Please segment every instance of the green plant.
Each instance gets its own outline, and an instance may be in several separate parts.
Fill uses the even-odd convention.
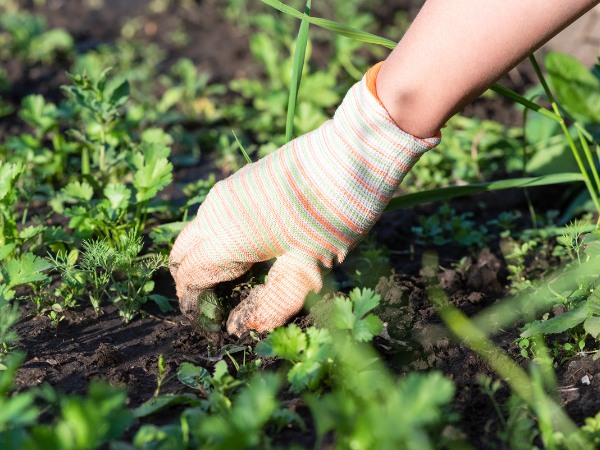
[[[296,325],[292,324],[285,327],[279,328],[270,333],[266,340],[260,343],[256,350],[258,355],[267,357],[278,356],[292,363],[292,367],[287,376],[291,392],[300,392],[305,389],[315,390],[320,388],[323,380],[327,375],[333,362],[334,350],[332,346],[332,339],[328,330],[309,327],[304,334]]]
[[[538,419],[541,439],[545,447],[557,448],[560,444],[569,449],[593,448],[583,434],[553,400],[549,398],[547,392],[556,392],[556,379],[548,352],[542,339],[537,339],[538,356],[529,367],[530,372],[529,376],[507,355],[495,347],[484,329],[480,329],[477,325],[490,318],[474,321],[470,320],[449,301],[435,276],[438,265],[437,254],[431,252],[424,254],[423,263],[427,267],[428,279],[427,289],[429,298],[452,333],[465,342],[505,380],[516,395],[533,410]],[[514,308],[515,304],[504,304],[502,310],[496,309],[492,314],[503,314],[502,321],[513,320],[507,308]]]
[[[100,172],[100,177],[107,177],[108,166],[115,164],[118,160],[113,150],[124,138],[123,133],[119,133],[117,128],[122,122],[118,109],[123,106],[129,97],[130,89],[127,79],[112,89],[107,89],[107,79],[111,68],[106,68],[95,80],[83,74],[68,74],[69,78],[74,84],[61,86],[66,96],[76,105],[80,108],[85,130],[85,134],[75,129],[71,129],[71,134],[79,140],[82,148],[81,173],[85,175],[90,175],[90,161],[89,148],[93,151],[92,157]]]
[[[61,251],[57,252],[56,256],[48,255],[47,259],[52,265],[54,270],[61,273],[62,282],[59,288],[55,289],[55,297],[62,297],[64,300],[64,305],[69,308],[75,307],[77,303],[77,298],[84,293],[84,289],[86,286],[86,277],[76,265],[79,254],[79,250],[72,250],[71,252]]]
[[[450,381],[437,372],[427,374],[411,373],[405,378],[395,382],[384,376],[382,381],[369,375],[362,380],[365,384],[361,391],[369,390],[368,394],[360,395],[360,391],[338,389],[321,397],[311,395],[306,398],[314,418],[317,429],[317,449],[326,433],[333,432],[337,445],[341,448],[377,448],[384,449],[401,448],[412,449],[433,448],[434,442],[441,447],[445,440],[450,441],[457,440],[449,428],[446,438],[430,439],[429,434],[436,435],[436,430],[449,419],[444,407],[451,399],[454,393],[454,387]]]
[[[175,377],[178,374],[174,374],[168,377],[165,375],[167,374],[166,367],[166,362],[163,355],[160,353],[158,360],[158,373],[156,374],[157,380],[157,387],[154,394],[154,397],[158,396],[159,393],[162,386]]]
[[[42,272],[51,268],[51,265],[45,260],[27,252],[26,254],[5,263],[0,266],[0,274],[2,275],[3,285],[0,285],[1,295],[8,301],[14,298],[15,292],[13,288],[20,285],[27,284],[34,289],[34,295],[30,298],[38,305],[38,313],[41,314],[54,302],[49,301],[44,294],[42,294],[43,287],[50,283],[50,277]]]
[[[567,230],[556,240],[565,247],[569,255],[574,262],[576,257],[578,262],[581,267],[581,261],[580,252],[584,246],[580,239],[585,227],[586,222],[576,220],[567,226]]]
[[[372,288],[376,286],[382,276],[386,276],[391,273],[390,252],[387,247],[378,243],[374,234],[369,234],[348,257],[344,262],[344,267],[349,276],[350,282],[340,283],[342,288],[357,286]]]
[[[41,15],[34,15],[26,11],[19,11],[14,13],[4,12],[0,15],[0,21],[3,31],[0,35],[0,57],[4,59],[14,57],[32,63],[42,62],[49,65],[59,53],[69,55],[73,50],[74,41],[69,33],[62,29],[55,29],[46,31],[47,27],[46,19]]]
[[[6,285],[0,285],[0,371],[7,369],[7,365],[3,364],[3,361],[15,347],[11,344],[19,338],[15,331],[11,329],[18,321],[20,317],[20,314],[17,301],[12,304],[10,302],[12,296],[8,292]]]
[[[349,331],[353,341],[360,342],[370,341],[383,330],[383,325],[377,316],[368,313],[379,305],[381,297],[369,289],[361,290],[356,288],[349,294],[349,298],[337,297],[334,302],[333,321],[337,328]]]
[[[512,241],[504,242],[501,246],[505,254],[504,257],[508,264],[507,269],[508,267],[509,274],[508,278],[511,282],[511,292],[516,293],[531,287],[531,280],[527,277],[525,261],[528,256],[535,250],[538,245],[537,240],[528,240],[528,241],[519,243],[519,242]]]
[[[457,215],[455,210],[446,203],[439,208],[438,213],[428,216],[420,216],[420,226],[410,228],[420,239],[416,242],[422,245],[428,245],[433,244],[439,246],[446,245],[450,243],[467,248],[472,252],[484,247],[489,239],[488,233],[488,229],[482,225],[477,229],[474,222],[467,219],[473,216],[473,213],[468,212]]]
[[[134,230],[121,238],[121,250],[114,249],[106,240],[92,241],[84,241],[83,245],[84,251],[83,258],[87,267],[94,267],[103,271],[112,283],[103,287],[104,292],[118,308],[120,314],[127,324],[131,321],[141,306],[149,299],[155,301],[164,312],[172,309],[168,302],[164,297],[151,293],[155,284],[151,279],[152,275],[161,267],[167,267],[167,261],[165,257],[158,255],[142,258],[137,258],[143,247],[141,238],[137,237],[137,232]],[[119,274],[125,278],[120,282]],[[94,281],[100,281],[99,277]]]

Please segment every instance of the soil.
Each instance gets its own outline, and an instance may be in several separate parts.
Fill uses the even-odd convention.
[[[178,366],[191,358],[210,371],[216,362],[205,359],[210,341],[218,348],[226,344],[253,346],[257,343],[248,334],[239,339],[223,333],[199,335],[179,312],[163,313],[153,304],[143,305],[144,313],[126,326],[115,307],[107,302],[102,304],[102,314],[97,315],[91,307],[81,306],[65,313],[65,319],[54,327],[48,319],[35,316],[32,302],[22,301],[22,319],[15,329],[22,338],[17,345],[27,353],[27,359],[16,376],[15,387],[20,391],[45,383],[67,393],[84,394],[89,381],[101,379],[128,388],[128,406],[135,409],[155,394],[158,357],[164,354],[169,374],[176,373]],[[490,367],[466,346],[456,344],[439,332],[441,322],[426,295],[421,260],[424,248],[416,245],[411,227],[418,225],[419,216],[435,213],[440,204],[430,204],[384,214],[373,230],[378,242],[390,249],[393,274],[374,280],[375,290],[383,299],[376,312],[386,324],[385,332],[373,341],[389,368],[400,376],[412,371],[440,370],[454,381],[456,388],[455,408],[462,416],[457,426],[476,448],[504,448],[494,435],[500,423],[492,404],[479,387],[478,377],[484,375],[498,379]],[[144,14],[153,24],[142,37],[149,42],[156,42],[169,51],[165,67],[180,57],[189,57],[202,69],[210,70],[215,81],[223,82],[259,71],[250,58],[248,36],[241,34],[223,20],[221,6],[212,1],[201,1],[191,15],[176,1],[164,14],[147,14],[148,1],[104,0],[104,7],[96,10],[77,0],[48,0],[45,5],[29,5],[31,10],[44,13],[51,26],[62,26],[74,34],[79,52],[104,42],[113,43],[126,19]],[[438,248],[441,266],[447,268],[437,276],[452,303],[468,315],[474,314],[508,295],[507,268],[496,242],[472,257],[464,250],[450,247]],[[572,358],[556,370],[565,411],[579,424],[597,412],[600,399],[600,362],[584,356]],[[2,96],[17,106],[24,95],[39,92],[54,102],[62,98],[58,86],[66,82],[67,61],[59,61],[50,66],[27,67],[12,60],[4,66],[14,87]],[[522,190],[510,190],[481,194],[450,203],[459,212],[474,211],[476,223],[484,223],[504,211],[520,212],[522,225],[529,226],[527,205]],[[282,431],[274,443],[314,448],[315,433],[309,410],[301,400],[283,392],[283,403],[298,412],[308,426],[307,432],[292,427]],[[302,312],[295,320],[302,328],[313,323],[327,328],[332,299],[337,292],[336,282],[346,279],[345,267],[341,266],[331,274],[322,300],[309,311]],[[465,115],[495,120],[508,125],[517,125],[521,119],[510,103],[501,99],[480,99],[464,110]],[[538,212],[555,207],[554,200],[564,192],[561,187],[529,188],[529,193]],[[493,336],[494,342],[523,365],[527,365],[514,341],[519,335],[517,327]],[[177,419],[181,407],[173,407],[138,421],[125,438],[130,439],[143,423],[165,424]],[[526,67],[519,66],[519,76],[507,76],[501,83],[521,93],[533,85],[533,77]],[[0,142],[27,130],[15,113],[0,122]],[[200,166],[178,169],[174,176],[176,182],[191,181],[214,170],[209,161]],[[180,49],[162,37],[182,23],[194,44]],[[377,13],[383,17],[393,17],[393,11],[407,10],[410,18],[418,9],[419,2],[395,1]],[[174,284],[167,271],[159,271],[154,278],[159,294],[175,298]],[[198,393],[173,379],[162,387],[162,394]],[[450,268],[464,256],[469,256],[471,264],[467,272]],[[495,396],[502,405],[510,395],[507,385],[503,385]],[[277,370],[279,361],[263,358],[262,370]],[[172,185],[164,194],[176,200],[181,193]],[[228,293],[247,280],[243,279],[221,288]],[[53,225],[64,223],[64,218],[54,215],[49,218]],[[232,306],[245,294],[243,289],[231,297]],[[235,365],[225,357],[230,373],[235,375]],[[489,207],[473,209],[481,201]],[[322,448],[330,448],[330,438]]]

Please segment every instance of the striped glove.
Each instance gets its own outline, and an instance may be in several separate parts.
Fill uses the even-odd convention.
[[[197,303],[219,283],[237,278],[248,270],[253,263],[278,258],[269,272],[266,284],[255,288],[231,313],[227,323],[227,332],[240,336],[247,329],[263,331],[283,325],[302,308],[306,296],[310,291],[319,292],[322,286],[322,278],[334,265],[342,262],[349,251],[361,241],[378,219],[400,183],[422,154],[440,143],[441,133],[429,139],[419,139],[405,133],[397,127],[377,97],[375,83],[381,63],[370,69],[364,77],[350,89],[334,117],[315,130],[292,141],[256,163],[250,164],[214,186],[195,218],[180,234],[169,257],[182,312],[196,325],[203,307]]]

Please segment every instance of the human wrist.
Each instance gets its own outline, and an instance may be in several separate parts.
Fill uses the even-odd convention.
[[[423,83],[418,82],[409,74],[393,73],[394,69],[384,62],[378,72],[375,85],[378,99],[399,128],[406,133],[418,138],[424,139],[437,136],[446,122],[454,113],[444,106],[442,99],[431,99],[429,93],[424,90]]]

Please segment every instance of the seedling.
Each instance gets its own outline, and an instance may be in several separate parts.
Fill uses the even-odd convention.
[[[300,392],[305,389],[314,390],[320,390],[324,378],[328,376],[333,362],[334,350],[331,337],[328,330],[309,327],[304,334],[296,325],[292,324],[285,327],[277,328],[270,333],[266,340],[257,346],[256,353],[260,356],[279,356],[289,361],[294,365],[287,375],[291,392]]]
[[[575,256],[576,257],[580,267],[581,265],[580,252],[584,246],[583,241],[580,241],[580,237],[583,233],[583,229],[587,223],[580,221],[576,220],[567,226],[567,232],[557,239],[559,243],[563,245],[567,250],[572,260],[575,260]]]
[[[165,384],[178,375],[174,374],[168,377],[167,378],[167,373],[166,362],[164,357],[161,353],[159,356],[157,367],[158,365],[158,373],[155,374],[157,378],[157,387],[154,394],[154,398],[158,396],[161,388]]]
[[[154,284],[151,280],[152,275],[161,267],[167,267],[168,263],[166,258],[160,255],[143,258],[137,258],[142,248],[142,241],[134,230],[121,239],[122,250],[117,250],[110,246],[106,240],[98,241],[84,241],[83,245],[85,252],[83,257],[87,267],[97,267],[103,271],[112,283],[104,288],[104,292],[109,296],[118,309],[125,322],[129,324],[139,309],[149,298],[154,300],[161,308],[168,310],[170,306],[157,298],[150,295]],[[117,281],[116,276],[118,272],[125,277],[125,281]]]

